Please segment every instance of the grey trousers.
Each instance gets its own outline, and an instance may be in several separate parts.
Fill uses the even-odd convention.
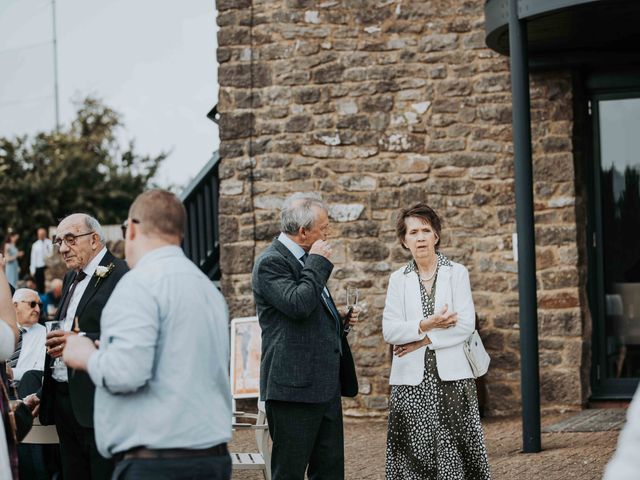
[[[344,480],[344,442],[341,400],[339,391],[331,401],[323,403],[305,403],[268,400],[265,404],[270,435],[273,441],[271,467],[273,480],[303,480],[306,470],[309,480]]]

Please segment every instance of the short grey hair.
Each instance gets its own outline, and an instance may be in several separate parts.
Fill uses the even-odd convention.
[[[89,215],[85,215],[85,225],[89,230],[94,232],[98,235],[100,243],[104,245],[106,242],[106,238],[103,230],[98,220],[93,217]]]
[[[26,288],[20,288],[15,291],[13,295],[12,300],[14,302],[18,302],[22,301],[26,298],[31,295],[34,295],[39,298],[38,292],[34,290]]]
[[[322,209],[328,211],[327,207],[319,194],[314,192],[304,193],[299,193],[291,194],[283,203],[280,218],[282,232],[293,235],[297,234],[300,228],[308,229],[313,227],[316,220],[316,213],[312,207],[317,207]]]

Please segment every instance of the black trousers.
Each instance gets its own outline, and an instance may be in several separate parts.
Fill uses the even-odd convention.
[[[306,470],[309,480],[344,480],[344,443],[342,413],[340,393],[338,391],[331,401],[324,403],[307,403],[276,401],[270,400],[265,403],[270,435],[273,441],[271,468],[273,480],[303,480]]]
[[[114,466],[113,461],[105,459],[97,452],[93,428],[84,427],[77,422],[73,412],[67,383],[59,383],[54,381],[55,395],[55,423],[60,442],[60,447],[64,480],[108,480],[111,476]]]
[[[42,385],[43,371],[37,370],[30,370],[24,373],[17,387],[17,391],[20,398],[24,398],[29,395],[37,392],[41,389]]]
[[[126,459],[118,462],[112,476],[112,480],[229,480],[231,476],[232,464],[230,456],[226,454],[220,456],[154,459]]]
[[[36,285],[38,293],[42,293],[41,294],[45,293],[45,272],[46,266],[44,267],[37,267],[35,270],[35,274],[34,278]]]

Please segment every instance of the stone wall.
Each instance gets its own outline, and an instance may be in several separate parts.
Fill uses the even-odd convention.
[[[388,276],[409,258],[395,242],[394,217],[398,207],[428,201],[444,218],[442,250],[447,256],[468,266],[482,333],[494,361],[487,378],[490,414],[514,413],[519,407],[519,356],[517,270],[512,251],[512,234],[516,231],[511,126],[511,102],[508,61],[484,46],[483,1],[404,1],[218,0],[221,157],[221,192],[220,207],[222,286],[233,316],[254,314],[249,278],[254,258],[278,232],[278,207],[290,192],[318,190],[331,205],[335,267],[330,286],[338,302],[343,302],[345,285],[360,287],[365,308],[364,323],[351,335],[362,391],[356,399],[344,401],[347,414],[358,416],[386,414],[390,355],[381,335],[381,321]],[[569,74],[549,73],[532,78],[532,99],[542,394],[543,408],[578,408],[586,398],[580,379],[583,363],[583,298],[577,240],[575,179],[572,134],[572,88]]]

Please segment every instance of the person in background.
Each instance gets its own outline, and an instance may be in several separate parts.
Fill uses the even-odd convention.
[[[95,435],[100,454],[117,460],[113,479],[159,479],[228,480],[231,475],[231,460],[226,444],[231,438],[231,399],[228,375],[229,347],[228,313],[225,300],[213,283],[185,255],[181,248],[186,221],[186,212],[180,200],[172,193],[162,190],[150,190],[138,196],[131,206],[123,230],[127,263],[133,269],[120,280],[103,312],[99,350],[90,339],[78,336],[70,337],[64,350],[64,361],[77,372],[87,370],[96,387],[95,406]]]
[[[40,420],[43,425],[55,425],[59,436],[64,480],[94,480],[110,478],[114,463],[102,457],[96,449],[94,429],[94,397],[95,387],[86,372],[73,371],[62,362],[55,362],[52,366],[52,359],[61,357],[65,343],[69,338],[82,334],[95,341],[100,336],[102,311],[118,282],[128,270],[126,263],[112,254],[105,245],[105,238],[100,223],[94,218],[80,212],[64,218],[57,227],[56,243],[59,253],[69,270],[64,279],[63,295],[64,299],[54,319],[62,323],[62,328],[48,333],[46,345],[48,350],[43,379],[40,408]]]
[[[41,387],[41,383],[46,351],[46,328],[38,323],[41,303],[37,292],[29,289],[17,289],[13,296],[13,303],[20,332],[16,348],[7,365],[7,373],[18,389],[19,397],[23,398],[38,391]],[[24,385],[22,379],[26,375]]]
[[[19,277],[19,266],[18,259],[24,255],[24,252],[19,250],[17,246],[17,242],[19,239],[19,234],[15,232],[10,232],[5,241],[3,254],[6,261],[5,269],[7,281],[15,288],[17,288]]]
[[[284,201],[281,213],[281,233],[256,260],[252,276],[252,287],[262,334],[262,352],[260,374],[260,398],[265,401],[269,430],[273,443],[271,469],[274,480],[303,479],[306,471],[310,479],[344,479],[344,441],[341,396],[354,396],[359,392],[354,363],[346,336],[350,328],[358,322],[359,309],[339,312],[326,285],[334,266],[330,259],[332,251],[328,240],[331,230],[327,206],[316,193],[295,193]]]
[[[38,291],[37,290],[37,285],[34,277],[32,276],[27,276],[24,280],[24,284],[25,288]]]
[[[48,319],[52,319],[60,305],[62,299],[63,287],[63,279],[55,278],[51,280],[50,289],[46,294],[41,296],[42,302],[43,303],[42,308],[44,316]]]
[[[42,295],[45,291],[45,280],[46,258],[50,256],[52,252],[52,241],[47,236],[46,228],[38,228],[37,233],[37,239],[33,244],[31,249],[30,266],[30,274],[34,277],[36,284],[36,290]]]
[[[386,480],[400,480],[420,478],[489,480],[490,473],[482,426],[480,422],[477,396],[474,377],[463,349],[463,342],[474,332],[475,312],[467,269],[462,265],[452,261],[438,251],[441,234],[441,221],[436,212],[423,202],[399,211],[396,226],[396,235],[402,247],[411,252],[413,259],[390,276],[382,323],[384,340],[393,346],[393,359],[389,381],[392,387],[389,405],[386,468]]]

